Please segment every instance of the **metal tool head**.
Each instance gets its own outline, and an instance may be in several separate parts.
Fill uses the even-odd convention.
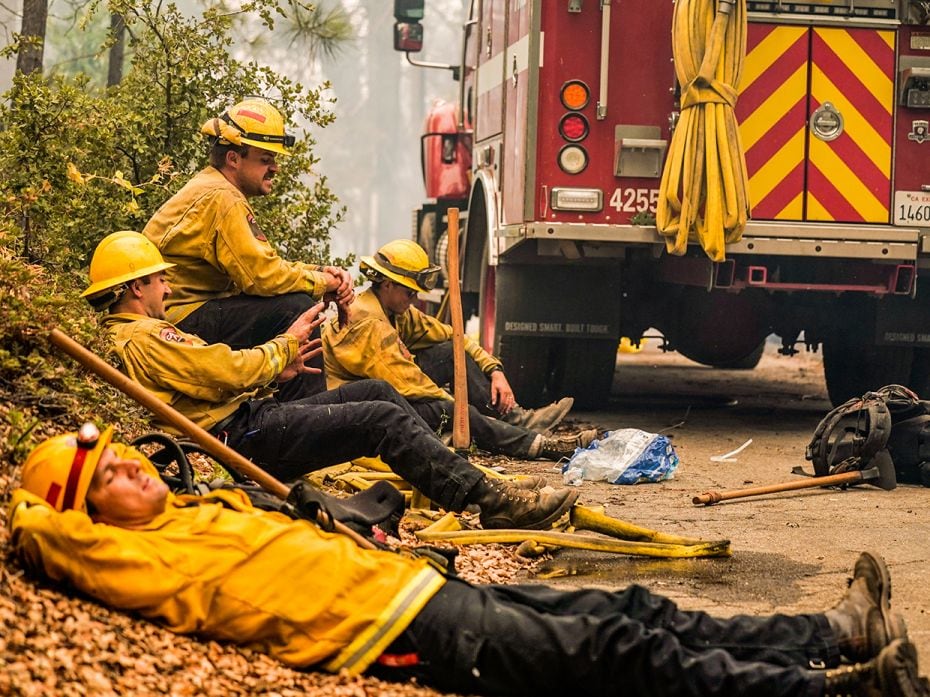
[[[864,482],[887,491],[895,490],[897,484],[895,468],[891,457],[887,449],[882,449],[873,456],[869,462],[870,467],[861,471],[862,477]]]

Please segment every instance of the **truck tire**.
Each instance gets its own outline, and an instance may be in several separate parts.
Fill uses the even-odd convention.
[[[505,366],[505,373],[519,404],[526,408],[534,408],[542,406],[547,402],[547,387],[552,339],[537,337],[513,336],[502,336],[500,342],[499,356]]]
[[[729,370],[751,370],[758,366],[764,352],[765,344],[764,340],[759,346],[750,353],[741,359],[722,362],[713,364],[713,368]]]
[[[914,356],[911,369],[910,388],[916,392],[922,399],[930,399],[930,349],[924,348],[913,348]]]
[[[837,406],[852,398],[889,384],[900,384],[910,387],[912,368],[914,364],[914,349],[906,346],[879,346],[862,339],[860,331],[845,331],[826,337],[823,341],[823,359],[826,384],[831,403]]]
[[[601,409],[607,404],[610,394],[617,361],[617,342],[613,340],[595,339],[559,339],[554,342],[552,350],[552,361],[554,368],[550,381],[549,397],[554,400],[567,395],[574,398],[574,408],[581,410],[592,410]]]

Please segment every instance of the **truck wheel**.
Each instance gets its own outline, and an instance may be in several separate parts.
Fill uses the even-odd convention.
[[[617,344],[616,340],[592,339],[561,339],[556,341],[553,347],[553,364],[555,368],[551,383],[550,395],[554,398],[562,396],[572,396],[575,401],[575,408],[583,410],[592,410],[604,408],[609,398],[617,360]]]
[[[549,372],[550,350],[553,340],[548,338],[505,335],[501,337],[499,355],[504,365],[507,378],[520,405],[527,408],[535,408],[546,404],[546,377]]]
[[[735,370],[752,370],[757,366],[761,359],[764,352],[765,344],[764,340],[758,347],[742,359],[722,362],[713,364],[713,367],[720,369]]]
[[[910,347],[894,346],[881,346],[858,340],[857,332],[842,332],[823,339],[823,358],[825,379],[830,400],[835,407],[850,399],[889,384],[901,384],[910,387],[912,368],[914,364],[914,349]]]
[[[922,348],[914,348],[914,357],[911,369],[911,377],[909,387],[918,394],[921,398],[926,399],[930,398],[930,349]]]

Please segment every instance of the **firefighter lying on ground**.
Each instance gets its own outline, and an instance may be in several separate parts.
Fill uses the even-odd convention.
[[[108,329],[122,371],[162,400],[278,478],[289,482],[308,472],[362,457],[378,456],[412,486],[446,510],[460,512],[472,504],[479,507],[484,528],[546,528],[570,509],[578,494],[566,489],[544,492],[534,489],[490,478],[446,447],[401,396],[381,380],[362,381],[304,398],[282,401],[273,396],[273,381],[284,382],[315,368],[306,366],[307,359],[319,351],[318,342],[308,340],[313,329],[319,325],[322,302],[306,311],[283,333],[254,348],[235,350],[221,343],[209,344],[165,321],[164,300],[172,293],[164,275],[167,265],[153,244],[141,234],[126,231],[109,234],[96,248],[90,267],[91,285],[83,294],[97,310],[108,310],[101,324]],[[167,431],[175,430],[168,424],[160,424]]]
[[[209,343],[224,343],[235,349],[252,348],[277,336],[299,315],[327,294],[346,307],[354,298],[351,275],[341,268],[281,260],[258,225],[248,199],[270,194],[277,169],[276,156],[287,154],[294,138],[286,133],[282,114],[264,99],[248,98],[203,124],[201,134],[209,139],[209,164],[158,209],[143,231],[174,267],[168,270],[168,279],[176,292],[167,304],[167,318],[182,330],[197,335]],[[320,372],[300,375],[285,386],[283,391],[291,397],[307,396],[325,390],[325,378]],[[315,367],[322,367],[322,359],[314,358]]]
[[[426,292],[434,288],[440,267],[431,267],[426,253],[415,241],[402,239],[393,241],[381,247],[373,257],[362,257],[361,269],[372,283],[371,288],[360,294],[349,312],[349,320],[343,327],[337,317],[322,328],[325,367],[328,386],[334,388],[360,379],[373,378],[385,380],[404,396],[432,429],[451,431],[454,401],[442,386],[453,382],[452,327],[410,306],[418,291]],[[560,422],[572,407],[573,399],[565,398],[542,409],[532,410],[518,406],[499,360],[485,351],[472,338],[465,338],[470,433],[476,445],[487,451],[524,459],[571,457],[576,448],[588,445],[597,435],[596,429],[586,430],[572,436],[548,437],[544,434]]]
[[[636,585],[619,592],[591,589],[564,592],[541,585],[477,586],[442,575],[424,560],[360,548],[346,537],[321,531],[309,522],[254,509],[241,490],[220,490],[203,497],[171,495],[147,458],[131,448],[111,441],[112,428],[100,435],[90,423],[77,434],[57,435],[34,449],[22,467],[22,488],[14,490],[10,515],[13,548],[28,568],[67,583],[111,606],[134,611],[175,631],[238,643],[270,654],[290,666],[372,674],[395,681],[411,678],[449,692],[491,695],[596,695],[810,697],[847,695],[928,697],[927,680],[918,677],[917,651],[907,640],[903,620],[890,609],[891,582],[885,562],[875,553],[862,553],[855,564],[853,580],[841,601],[825,613],[715,619],[702,612],[679,610],[672,601]]]

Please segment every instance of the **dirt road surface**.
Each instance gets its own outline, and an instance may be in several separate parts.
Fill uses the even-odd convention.
[[[665,532],[711,539],[731,539],[733,558],[698,560],[654,560],[589,553],[560,553],[541,567],[547,582],[562,586],[587,585],[618,587],[635,581],[675,599],[681,606],[722,615],[810,612],[830,608],[839,598],[859,550],[874,549],[886,558],[893,580],[892,607],[904,615],[911,639],[918,647],[925,675],[930,667],[930,489],[904,485],[890,492],[866,485],[847,490],[816,489],[724,502],[706,508],[692,505],[692,497],[705,491],[763,485],[799,479],[790,470],[797,464],[812,470],[803,453],[818,422],[829,409],[819,354],[802,353],[791,358],[780,356],[770,343],[757,369],[750,371],[716,371],[648,346],[639,354],[621,354],[608,411],[572,414],[570,418],[607,428],[632,427],[669,434],[682,461],[674,479],[656,484],[625,486],[586,482],[581,486],[582,501],[606,504],[607,514]],[[548,463],[518,463],[527,472],[548,474],[553,482],[559,479]],[[753,442],[731,462],[712,462],[710,457],[730,452],[749,439]]]

